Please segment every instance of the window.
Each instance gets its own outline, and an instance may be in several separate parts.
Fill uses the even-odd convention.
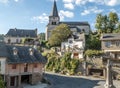
[[[76,58],[79,54],[78,53],[74,53],[74,55]]]
[[[24,65],[24,72],[27,72],[28,70],[28,64],[26,62]]]
[[[56,22],[52,22],[52,25],[56,25]]]
[[[8,44],[12,43],[11,42],[11,39],[8,39]]]
[[[18,43],[18,41],[20,40],[16,39],[16,43]]]
[[[16,69],[16,65],[12,65],[12,69]]]
[[[110,41],[106,41],[108,42],[105,42],[105,46],[109,48],[111,46],[111,42]]]
[[[120,41],[116,41],[116,46],[120,46]]]
[[[74,42],[71,40],[69,40],[70,45],[72,43]]]
[[[37,68],[37,64],[34,64],[34,68]]]

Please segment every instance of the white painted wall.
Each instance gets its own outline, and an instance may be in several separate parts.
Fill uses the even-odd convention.
[[[1,66],[0,67],[0,74],[5,74],[6,62],[6,58],[0,57]]]
[[[12,40],[11,41],[11,43],[16,43],[16,41],[17,39],[19,44],[21,42],[19,41],[23,38],[19,37],[4,37],[4,42],[7,43],[8,43],[8,39]]]
[[[28,38],[26,37],[4,37],[4,42],[7,43],[8,43],[8,39],[12,40],[9,42],[12,43],[16,43],[18,41],[19,44],[20,42],[23,38]],[[33,39],[35,39],[34,37]]]

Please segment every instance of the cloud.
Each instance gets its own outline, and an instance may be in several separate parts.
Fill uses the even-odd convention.
[[[70,3],[74,2],[74,0],[63,0],[64,3]]]
[[[101,5],[112,6],[120,5],[120,0],[63,0],[63,3],[66,4],[66,3],[70,3],[74,5],[84,5],[88,3],[103,4]]]
[[[100,13],[104,11],[103,9],[98,9],[98,7],[94,6],[96,7],[90,7],[84,10],[81,14],[82,16],[87,15],[93,13]]]
[[[43,15],[37,16],[35,16],[31,19],[33,20],[41,23],[45,23],[48,22],[49,19],[47,14],[45,13],[41,14]]]
[[[1,3],[5,4],[9,2],[9,0],[0,0],[0,4]]]
[[[7,4],[11,1],[18,2],[20,1],[18,0],[0,0],[0,3]]]
[[[74,17],[74,13],[69,11],[60,10],[59,14],[62,21],[63,20],[64,20],[65,17],[69,18],[73,18]]]
[[[74,9],[74,5],[71,3],[68,3],[64,4],[64,7],[69,9],[72,10]]]
[[[18,2],[20,0],[15,0],[13,1]]]
[[[78,5],[85,5],[87,2],[87,0],[75,0],[75,4]]]
[[[115,6],[120,4],[120,0],[104,0],[104,3],[109,6]]]

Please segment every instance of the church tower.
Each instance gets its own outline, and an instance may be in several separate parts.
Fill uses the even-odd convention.
[[[51,25],[55,25],[59,24],[60,19],[58,13],[56,2],[55,0],[54,1],[54,2],[51,14],[49,17],[49,24]]]
[[[57,8],[56,1],[54,0],[54,5],[53,3],[52,11],[49,17],[49,22],[47,26],[46,27],[46,40],[48,40],[51,34],[51,31],[58,25],[60,21],[60,17],[59,17]]]

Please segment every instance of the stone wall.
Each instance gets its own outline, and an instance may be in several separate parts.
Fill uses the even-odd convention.
[[[32,85],[36,84],[42,80],[42,75],[39,73],[34,73],[33,75],[32,73],[32,78],[31,83]]]

